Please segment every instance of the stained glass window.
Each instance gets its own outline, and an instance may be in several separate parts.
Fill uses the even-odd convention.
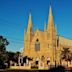
[[[40,51],[40,44],[38,39],[37,38],[35,45],[35,51]]]

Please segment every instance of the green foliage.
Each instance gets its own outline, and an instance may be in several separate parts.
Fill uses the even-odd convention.
[[[62,52],[61,53],[61,60],[65,60],[67,62],[67,66],[68,66],[68,62],[70,62],[71,64],[72,58],[72,53],[69,48],[63,48]]]
[[[8,68],[10,64],[10,60],[16,62],[18,62],[18,59],[20,52],[15,52],[17,53],[14,52],[10,52],[6,50],[6,47],[9,43],[7,39],[2,36],[0,36],[0,68],[3,68],[6,62],[8,64]]]
[[[14,61],[18,63],[18,59],[20,54],[20,52],[16,52],[13,58]]]
[[[0,68],[3,68],[4,65],[7,60],[7,56],[8,57],[6,53],[6,47],[9,43],[6,38],[5,38],[2,36],[0,36]]]
[[[9,53],[7,50],[8,60],[12,60],[15,54],[15,53],[10,51]]]

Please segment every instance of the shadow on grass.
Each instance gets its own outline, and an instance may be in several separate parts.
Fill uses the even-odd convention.
[[[72,67],[70,68],[66,68],[62,66],[56,66],[58,67],[54,67],[48,70],[48,72],[72,72]]]
[[[57,66],[59,67],[54,67],[48,70],[48,72],[65,72],[65,67],[61,66]]]

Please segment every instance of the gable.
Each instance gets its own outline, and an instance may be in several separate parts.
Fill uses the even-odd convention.
[[[32,42],[34,42],[38,39],[41,43],[44,39],[44,32],[40,31],[41,30],[36,30],[34,33],[34,38],[33,36]]]

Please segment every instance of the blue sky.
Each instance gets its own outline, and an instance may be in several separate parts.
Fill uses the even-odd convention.
[[[58,33],[59,35],[72,39],[72,0],[0,0],[0,35],[2,35],[7,38],[10,43],[7,47],[7,50],[10,51],[20,51],[23,47],[24,43],[23,45],[24,32],[24,28],[27,28],[28,16],[31,9],[32,17],[33,27],[33,31],[34,30],[38,28],[39,29],[43,30],[44,28],[44,23],[45,19],[47,24],[48,20],[48,16],[50,3],[51,2],[53,14],[54,22],[57,27]]]

